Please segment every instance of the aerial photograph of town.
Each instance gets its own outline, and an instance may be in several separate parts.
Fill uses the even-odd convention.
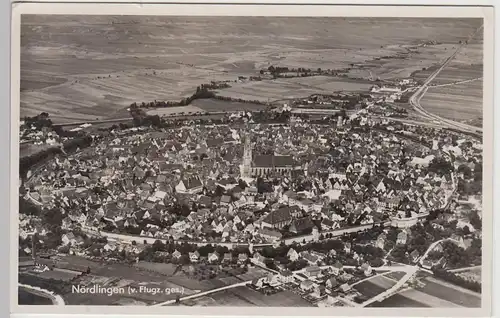
[[[482,299],[483,118],[483,18],[248,17],[85,15],[31,15],[21,17],[19,150],[18,305],[152,306],[231,307],[480,308]]]

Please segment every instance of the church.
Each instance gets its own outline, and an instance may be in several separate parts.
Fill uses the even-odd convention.
[[[300,168],[300,167],[294,159],[293,156],[287,155],[257,155],[253,156],[252,151],[252,147],[249,136],[246,136],[244,146],[243,162],[241,166],[241,173],[242,177],[253,177],[269,175],[269,174],[276,173],[284,174]]]

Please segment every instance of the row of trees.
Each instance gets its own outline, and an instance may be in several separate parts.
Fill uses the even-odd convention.
[[[476,281],[472,281],[459,276],[455,274],[445,270],[437,268],[434,268],[433,271],[434,275],[439,278],[443,280],[462,287],[476,292],[481,293],[482,288],[481,287],[481,283]]]
[[[26,275],[20,274],[18,280],[19,283],[31,286],[36,286],[49,291],[55,292],[56,294],[63,295],[71,292],[71,284],[59,280],[51,279],[43,279],[39,277],[32,275]]]
[[[56,155],[63,153],[62,149],[59,147],[51,147],[41,151],[37,152],[31,155],[20,158],[19,167],[20,175],[24,177],[28,171],[41,162],[51,158]],[[81,137],[75,138],[64,143],[63,148],[64,152],[69,152],[73,151],[87,147],[91,145],[93,140],[91,136],[83,136]]]

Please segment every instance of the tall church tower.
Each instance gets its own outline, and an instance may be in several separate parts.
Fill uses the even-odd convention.
[[[246,177],[247,178],[251,177],[251,172],[252,152],[252,148],[250,135],[251,134],[247,133],[244,138],[244,151],[243,156],[242,173],[242,177]]]

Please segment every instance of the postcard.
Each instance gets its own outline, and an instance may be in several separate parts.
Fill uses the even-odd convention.
[[[12,33],[12,241],[13,313],[103,313],[200,314],[221,315],[399,315],[407,308],[412,316],[484,316],[490,314],[492,265],[493,14],[489,7],[420,7],[273,5],[19,3],[13,6]]]

